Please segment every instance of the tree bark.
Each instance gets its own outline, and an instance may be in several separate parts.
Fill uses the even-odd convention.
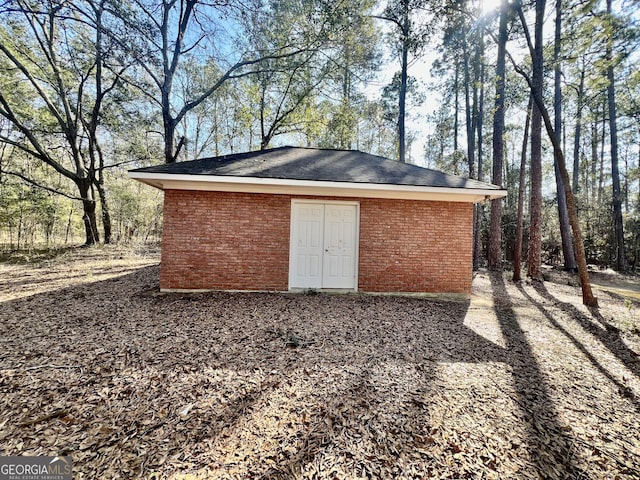
[[[582,113],[584,102],[584,90],[585,72],[583,67],[580,73],[580,80],[577,93],[577,107],[574,139],[573,162],[573,177],[572,188],[574,193],[578,193],[580,190],[579,176],[580,164],[580,157],[582,126]]]
[[[112,241],[112,225],[111,218],[109,210],[109,206],[108,197],[104,185],[104,181],[99,181],[95,183],[100,201],[102,222],[103,226],[104,239],[103,240],[105,244],[110,244]]]
[[[496,87],[494,107],[492,143],[493,147],[493,172],[492,181],[494,185],[502,186],[502,175],[504,152],[504,109],[506,46],[508,35],[507,29],[508,11],[508,4],[506,0],[502,0],[500,10],[500,19],[498,49],[496,68]],[[489,270],[498,271],[502,270],[502,228],[501,224],[502,216],[502,204],[501,199],[491,200],[491,212],[489,241],[488,264]]]
[[[163,117],[164,139],[164,147],[165,163],[175,163],[179,154],[175,147],[175,135],[176,125],[174,120],[169,112],[169,103],[166,109],[163,106]]]
[[[464,69],[465,87],[465,110],[467,141],[467,154],[468,172],[469,178],[476,178],[476,133],[479,127],[478,118],[478,89],[481,58],[481,49],[480,42],[476,47],[473,62],[473,81],[470,77],[470,57],[467,46],[467,41],[465,37],[463,44]],[[480,210],[474,207],[473,229],[474,259],[473,268],[477,271],[479,259],[478,256],[480,251],[475,248],[479,245],[479,240],[481,233],[479,220]]]
[[[103,50],[103,31],[104,27],[102,21],[104,9],[104,0],[95,4],[91,4],[95,14],[96,27],[95,32],[95,83],[96,97],[88,125],[88,140],[91,178],[95,176],[96,166],[96,162],[98,164],[97,175],[94,182],[97,189],[100,200],[102,219],[104,238],[104,243],[109,244],[112,240],[112,227],[106,191],[104,187],[104,170],[105,166],[103,153],[99,143],[97,130],[102,113],[102,109],[103,101],[108,92],[116,86],[117,80],[112,83],[110,87],[104,88],[103,81],[103,65],[104,61]]]
[[[602,115],[602,125],[601,136],[599,144],[600,148],[599,157],[598,184],[597,201],[599,205],[602,202],[604,190],[604,159],[605,149],[606,131],[607,115],[606,111],[607,107],[606,99],[602,107],[603,108]]]
[[[582,293],[583,303],[588,306],[593,307],[598,307],[598,303],[596,298],[592,292],[586,260],[586,257],[580,224],[577,214],[577,209],[574,196],[570,186],[570,180],[562,150],[559,143],[553,134],[552,126],[547,112],[543,110],[545,125],[552,142],[558,161],[567,200],[569,217],[576,245],[576,254]],[[536,94],[536,103],[542,104],[542,99],[541,95]]]
[[[480,83],[480,93],[478,111],[478,123],[477,127],[478,143],[477,179],[483,182],[483,133],[484,111],[484,85],[485,77],[484,62],[481,62]],[[473,264],[473,269],[476,270],[479,268],[481,248],[481,236],[484,211],[484,207],[482,203],[478,203],[475,208],[474,229],[474,241]]]
[[[564,270],[569,271],[575,271],[577,267],[575,259],[574,248],[568,216],[566,197],[564,191],[563,181],[559,171],[558,160],[554,157],[554,168],[556,184],[558,213],[560,228],[564,265]],[[554,72],[554,126],[556,138],[560,143],[562,136],[562,99],[560,58],[561,40],[561,20],[562,0],[556,0],[556,8],[554,50],[554,61],[555,65]]]
[[[403,34],[401,60],[401,79],[399,95],[398,134],[398,151],[399,161],[405,163],[406,161],[406,138],[405,127],[406,105],[406,100],[408,73],[409,34],[409,6],[407,0],[403,0]]]
[[[479,94],[480,76],[483,52],[482,39],[478,38],[474,53],[473,64],[472,98],[471,123],[471,131],[473,154],[470,158],[469,169],[469,174],[470,178],[477,178],[476,171],[476,163],[477,156],[481,147],[475,140],[479,125]]]
[[[532,113],[531,126],[531,163],[530,172],[531,178],[529,246],[527,268],[527,274],[532,279],[542,281],[541,264],[542,216],[542,117],[539,105],[535,102]],[[532,84],[535,91],[543,92],[544,71],[543,58],[543,28],[545,5],[545,0],[536,0],[535,33],[535,45],[532,53],[533,73]]]
[[[567,170],[564,156],[560,144],[557,139],[548,113],[544,105],[542,95],[539,90],[535,89],[532,80],[529,84],[536,104],[543,118],[546,130],[551,141],[558,160],[561,175],[563,179],[568,208],[570,222],[575,241],[576,249],[576,256],[582,292],[583,303],[588,306],[593,307],[598,307],[598,303],[596,298],[592,292],[586,260],[586,256],[581,229],[577,214],[577,209],[574,196],[570,186],[570,178]],[[517,68],[518,73],[529,80],[525,72]]]
[[[453,141],[454,143],[453,148],[454,154],[457,152],[458,148],[459,116],[459,62],[457,59],[455,63],[454,82],[454,135]]]
[[[598,109],[595,109],[594,116],[591,126],[591,159],[589,179],[590,187],[590,200],[593,205],[599,200],[598,196],[599,194],[596,183],[598,159],[598,121],[599,123],[598,114]]]
[[[99,236],[95,212],[96,208],[96,204],[91,191],[91,180],[87,178],[75,180],[75,182],[82,198],[83,210],[83,221],[85,229],[85,245],[88,246],[93,245],[99,242]]]
[[[582,299],[584,304],[590,307],[598,307],[598,302],[592,292],[587,265],[581,227],[578,219],[575,198],[570,187],[570,180],[561,146],[553,129],[549,114],[545,107],[541,88],[513,60],[514,69],[528,82],[537,109],[544,122],[545,128],[553,146],[554,152],[557,158],[567,201],[570,222],[576,246],[576,256],[582,292]],[[518,13],[533,58],[534,53],[523,12],[519,7]],[[545,12],[543,7],[540,13]]]
[[[519,174],[518,200],[516,226],[516,238],[513,257],[513,282],[521,282],[522,245],[523,235],[524,196],[526,169],[527,151],[527,147],[529,139],[529,133],[533,103],[533,98],[531,94],[530,96],[527,109],[527,113],[523,135],[520,169]]]
[[[617,126],[617,116],[615,98],[615,81],[613,61],[613,30],[609,27],[610,37],[608,40],[606,49],[608,86],[607,89],[607,97],[609,117],[611,168],[613,195],[613,213],[615,241],[615,267],[617,271],[623,272],[627,270],[624,240],[624,227],[622,213],[622,196],[620,182],[618,151]],[[612,13],[612,0],[607,0],[607,13],[610,17]]]
[[[467,46],[466,37],[463,43],[464,80],[465,98],[465,116],[466,126],[467,148],[467,156],[468,172],[469,178],[473,178],[474,174],[475,154],[475,139],[474,122],[472,116],[472,103],[471,99],[470,86],[472,83],[470,76],[470,57]]]

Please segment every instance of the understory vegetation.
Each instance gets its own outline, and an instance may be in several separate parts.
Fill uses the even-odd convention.
[[[102,243],[158,240],[162,229],[162,193],[127,179],[128,168],[289,145],[359,150],[501,185],[509,192],[504,201],[476,208],[474,265],[496,269],[525,260],[530,277],[539,278],[541,262],[577,270],[575,237],[569,226],[572,209],[566,193],[573,195],[588,264],[635,272],[640,268],[640,74],[637,69],[639,37],[637,8],[609,0],[500,2],[403,0],[340,2],[309,0],[230,1],[226,2],[121,0],[46,1],[11,0],[0,5],[0,249],[7,251]],[[564,192],[561,163],[571,186]]]

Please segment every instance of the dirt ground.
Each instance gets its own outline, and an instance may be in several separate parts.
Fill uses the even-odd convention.
[[[640,479],[640,303],[631,293],[637,285],[634,278],[605,276],[596,292],[602,308],[593,311],[582,306],[574,277],[551,272],[546,283],[513,285],[507,275],[476,274],[472,296],[463,300],[355,295],[244,293],[158,294],[158,250],[98,247],[0,263],[0,455],[72,455],[74,479],[118,478],[177,479],[228,478],[469,478]]]

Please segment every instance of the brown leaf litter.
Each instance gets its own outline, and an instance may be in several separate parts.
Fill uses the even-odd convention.
[[[75,478],[170,478],[174,479],[233,478],[475,478],[640,479],[640,361],[640,305],[611,292],[598,291],[601,309],[594,312],[580,305],[580,291],[566,282],[515,285],[499,276],[476,275],[473,295],[466,301],[356,295],[249,293],[153,294],[158,282],[157,252],[103,247],[76,251],[28,265],[0,263],[0,455],[72,455]]]

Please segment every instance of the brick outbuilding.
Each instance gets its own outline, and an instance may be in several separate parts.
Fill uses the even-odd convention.
[[[272,290],[279,291],[308,289],[347,290],[370,292],[423,292],[468,293],[471,289],[472,261],[473,203],[503,197],[507,193],[496,186],[355,151],[283,147],[263,151],[244,153],[130,170],[130,177],[165,191],[160,283],[161,290]]]

